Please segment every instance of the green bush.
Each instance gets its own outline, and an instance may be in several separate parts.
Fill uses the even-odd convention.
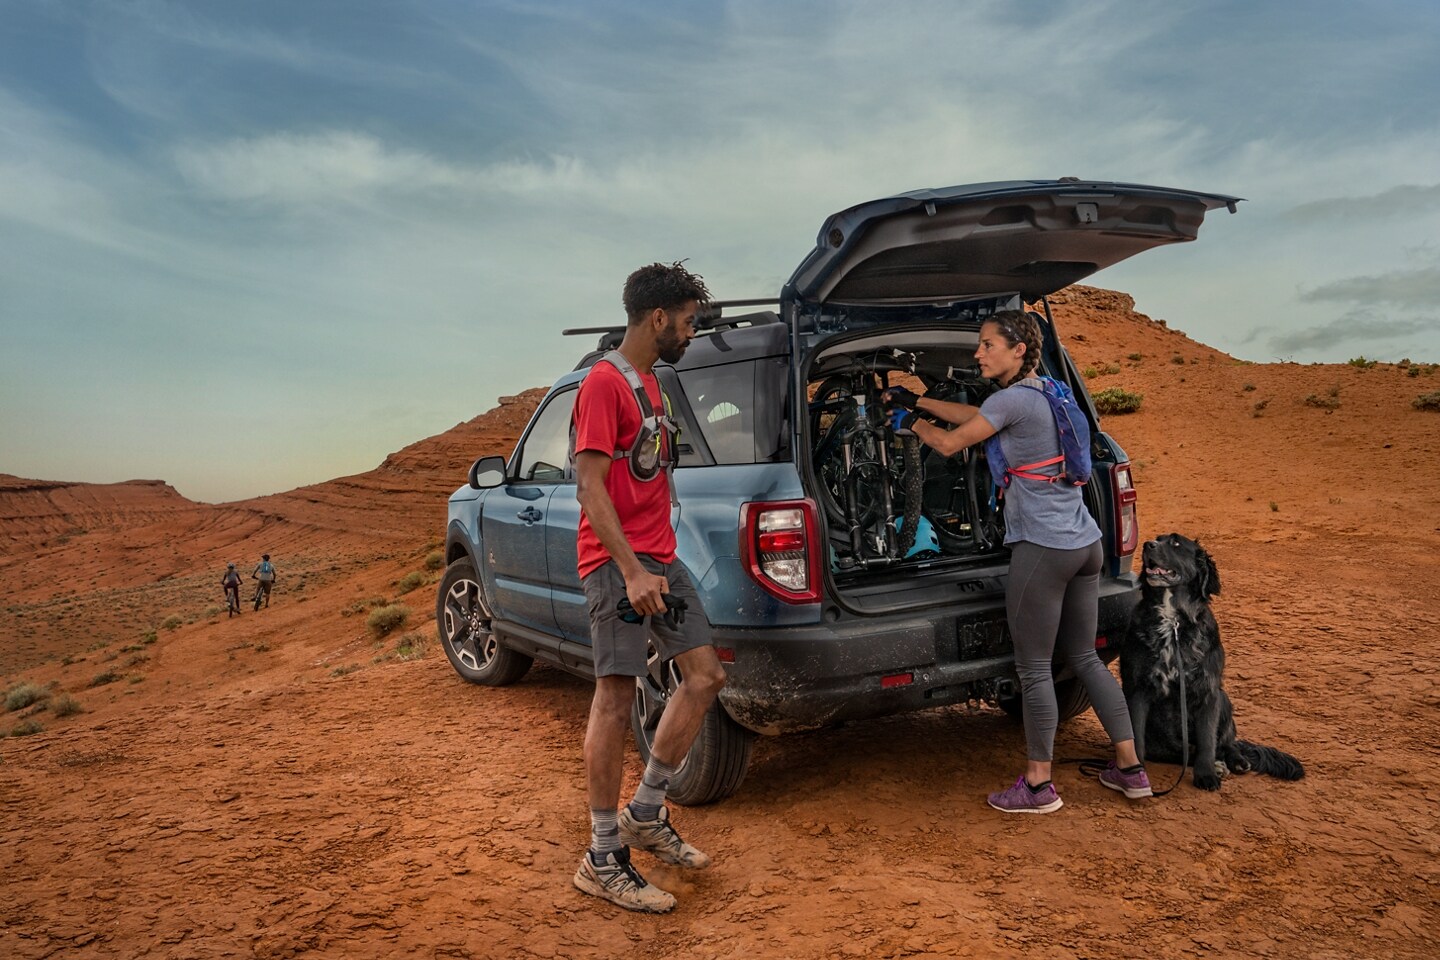
[[[1172,364],[1181,365],[1185,364],[1185,360],[1183,356],[1179,354],[1173,354],[1171,360]]]
[[[403,576],[396,584],[398,594],[404,594],[412,591],[420,586],[425,582],[425,578],[424,574],[418,571],[413,571]]]
[[[1378,361],[1371,359],[1367,359],[1362,355],[1346,361],[1350,365],[1362,369],[1368,369],[1374,367]]]
[[[409,608],[402,604],[396,603],[374,609],[367,619],[367,626],[375,636],[382,637],[402,626],[408,621],[410,614]]]
[[[27,719],[18,724],[9,731],[9,736],[14,737],[27,736],[43,732],[43,726],[38,722],[32,719]]]
[[[173,630],[179,628],[184,622],[180,616],[176,615],[172,615],[164,620],[160,625],[161,629]]]
[[[1118,387],[1110,387],[1095,394],[1092,398],[1099,413],[1106,416],[1123,414],[1135,412],[1140,408],[1143,398],[1143,394],[1127,391]]]
[[[1424,410],[1440,412],[1440,392],[1432,392],[1432,393],[1421,395],[1412,400],[1412,406],[1418,410]]]
[[[1099,375],[1099,371],[1094,366],[1087,366],[1081,371],[1082,375],[1086,379],[1093,379]]]
[[[7,712],[21,709],[49,698],[50,694],[46,688],[34,683],[26,681],[13,686],[6,692],[4,700],[4,708]]]
[[[434,572],[442,569],[445,565],[444,557],[442,553],[438,551],[432,551],[425,557],[425,570]]]
[[[120,679],[120,674],[112,670],[108,670],[94,676],[88,685],[92,688],[109,684],[114,682]]]
[[[79,702],[68,694],[63,694],[52,702],[51,708],[53,714],[57,717],[67,717],[84,712]]]

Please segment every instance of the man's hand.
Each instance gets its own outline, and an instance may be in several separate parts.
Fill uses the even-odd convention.
[[[902,386],[894,386],[886,389],[882,394],[882,400],[888,408],[898,407],[907,410],[915,410],[920,396]]]
[[[913,426],[918,418],[917,413],[898,408],[890,416],[890,426],[896,436],[914,436]]]
[[[664,575],[652,574],[642,568],[639,572],[626,578],[626,592],[632,606],[639,615],[648,616],[664,612],[666,608],[662,595],[668,592],[668,581]]]

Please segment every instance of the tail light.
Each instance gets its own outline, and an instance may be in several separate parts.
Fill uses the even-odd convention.
[[[1135,552],[1138,545],[1137,493],[1134,487],[1130,464],[1126,462],[1117,465],[1111,472],[1112,497],[1115,513],[1115,535],[1116,545],[1115,554],[1119,557],[1127,557]]]
[[[769,593],[788,603],[812,603],[820,600],[819,530],[815,503],[809,500],[745,503],[741,509],[741,558],[749,574]]]

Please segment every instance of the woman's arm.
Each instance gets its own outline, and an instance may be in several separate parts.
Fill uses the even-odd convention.
[[[920,396],[915,403],[915,409],[934,415],[948,423],[958,425],[966,423],[979,413],[979,407],[971,405],[934,399],[927,396]]]
[[[953,430],[947,430],[922,420],[917,420],[909,427],[921,441],[944,455],[951,456],[994,435],[997,431],[979,412],[978,408],[957,404],[946,404],[931,400],[938,405],[971,410],[962,423]]]

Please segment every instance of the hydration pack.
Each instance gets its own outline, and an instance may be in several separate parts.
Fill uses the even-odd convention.
[[[678,461],[678,446],[679,425],[673,416],[670,400],[663,387],[660,388],[664,409],[662,413],[657,414],[637,371],[618,350],[610,350],[595,362],[607,362],[622,374],[633,392],[640,412],[641,423],[630,449],[612,451],[612,460],[627,460],[632,477],[639,481],[647,482],[673,469]],[[572,471],[574,467],[576,436],[576,427],[572,414],[569,443],[568,458]]]
[[[1009,486],[1012,476],[1048,483],[1064,482],[1069,485],[1080,486],[1088,481],[1092,472],[1090,427],[1087,419],[1077,406],[1072,392],[1066,384],[1049,377],[1029,377],[1015,384],[1039,391],[1047,401],[1055,421],[1060,445],[1060,453],[1051,458],[1011,468],[1007,463],[998,433],[985,440],[986,456],[994,483],[1003,490]],[[1058,473],[1051,475],[1034,472],[1047,466],[1062,466]]]

